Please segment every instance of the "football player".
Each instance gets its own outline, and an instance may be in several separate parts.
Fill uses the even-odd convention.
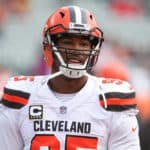
[[[43,76],[17,76],[10,79],[4,89],[4,93],[2,97],[2,104],[0,108],[0,149],[3,150],[83,150],[140,150],[138,133],[139,131],[138,125],[136,117],[137,112],[135,98],[135,91],[129,83],[120,80],[108,78],[99,78],[92,76],[87,73],[96,63],[99,55],[101,46],[104,40],[103,33],[100,27],[97,23],[93,14],[86,9],[75,6],[64,6],[55,11],[47,20],[43,32],[43,48],[47,65],[52,68],[52,74]]]

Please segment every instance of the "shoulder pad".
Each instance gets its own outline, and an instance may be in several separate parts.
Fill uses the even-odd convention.
[[[100,84],[101,90],[99,97],[100,103],[100,104],[103,108],[104,106],[104,101],[106,101],[107,106],[106,110],[115,111],[122,111],[127,110],[133,108],[135,109],[136,107],[135,91],[134,90],[130,84],[128,82],[116,79],[103,78],[101,81],[101,86]]]
[[[18,109],[24,106],[28,103],[28,100],[30,96],[30,92],[32,89],[32,82],[34,81],[34,77],[28,76],[16,76],[18,77],[13,77],[9,80],[4,88],[4,92],[2,98],[1,103],[6,106],[12,108]]]

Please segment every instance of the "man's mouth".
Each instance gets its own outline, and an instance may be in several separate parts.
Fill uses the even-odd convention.
[[[81,64],[82,63],[81,60],[73,58],[69,59],[68,58],[68,63],[71,64],[71,63],[76,64]]]

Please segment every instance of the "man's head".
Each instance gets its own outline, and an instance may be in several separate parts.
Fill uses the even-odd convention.
[[[70,78],[79,78],[85,75],[86,71],[95,65],[99,55],[101,44],[102,46],[103,38],[103,34],[98,25],[96,21],[94,16],[88,10],[75,6],[68,6],[57,9],[50,17],[49,17],[45,25],[43,35],[44,37],[43,42],[45,58],[48,65],[50,66],[53,64],[58,64],[54,66],[57,68],[54,70],[58,70],[60,71],[66,76]]]

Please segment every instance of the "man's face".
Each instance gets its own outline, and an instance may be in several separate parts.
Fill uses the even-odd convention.
[[[58,48],[65,62],[65,63],[70,64],[79,64],[83,65],[88,57],[89,57],[89,55],[91,51],[91,43],[89,39],[89,38],[77,35],[73,36],[74,35],[67,35],[62,37],[57,40],[57,46],[60,48]]]

